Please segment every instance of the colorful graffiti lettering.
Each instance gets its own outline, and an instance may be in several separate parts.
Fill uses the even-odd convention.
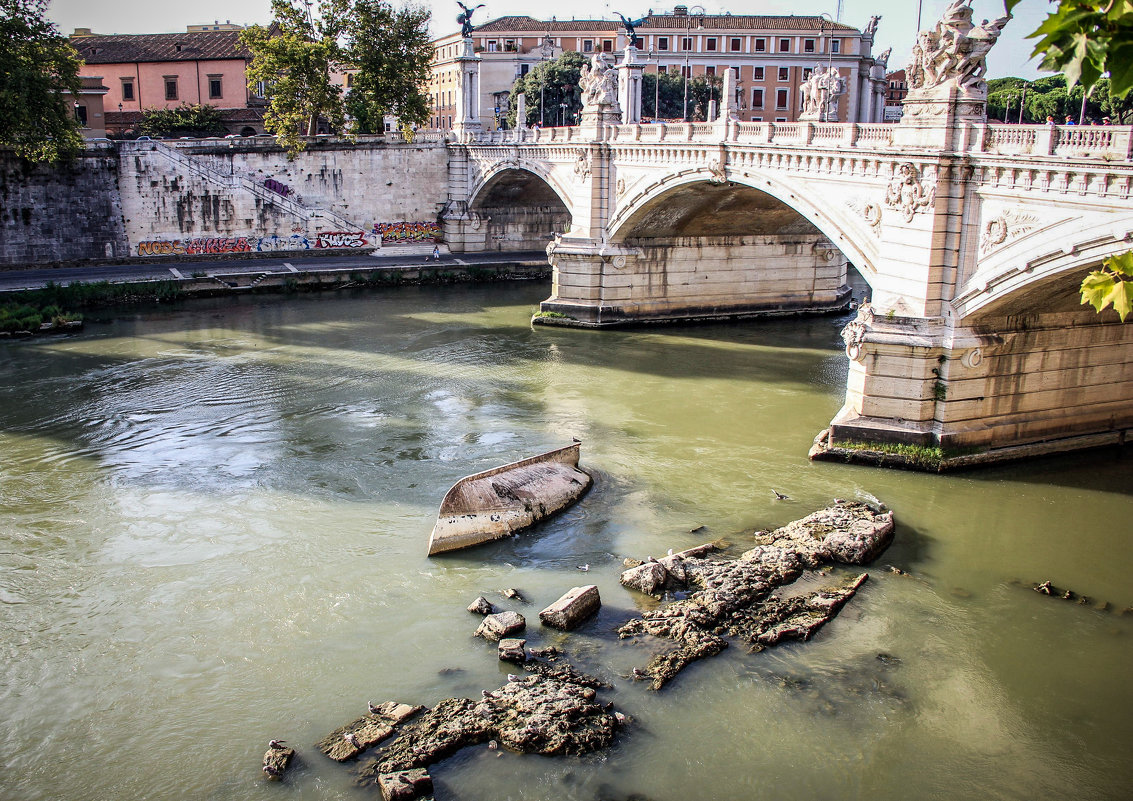
[[[311,249],[311,245],[306,236],[296,233],[289,237],[281,237],[277,236],[267,237],[263,237],[258,240],[256,251],[263,252],[294,251]]]
[[[264,187],[269,190],[285,197],[292,195],[292,189],[287,185],[275,180],[275,179],[268,178],[264,182]]]
[[[365,233],[360,231],[353,232],[341,231],[318,232],[315,243],[315,248],[319,249],[326,248],[359,248],[367,245]]]
[[[138,256],[217,254],[243,252],[247,252],[253,249],[247,237],[221,238],[214,237],[179,241],[161,240],[138,243]]]
[[[400,221],[402,222],[382,223],[375,222],[372,229],[373,233],[381,236],[384,243],[425,242],[439,241],[441,237],[440,226],[434,221],[418,222]]]

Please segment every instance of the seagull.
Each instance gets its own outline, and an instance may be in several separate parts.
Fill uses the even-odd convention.
[[[507,678],[508,682],[514,682],[519,681],[520,677],[514,674],[508,673]]]
[[[497,697],[486,689],[482,690],[482,694],[483,698],[488,699],[494,699]]]
[[[286,748],[285,741],[275,739],[269,740],[269,749],[274,750],[281,750]]]
[[[371,702],[369,700],[367,704],[368,710],[371,714],[380,714],[380,709]]]
[[[273,766],[266,764],[262,766],[262,770],[265,775],[271,778],[278,778],[282,775],[281,771]]]
[[[355,748],[361,748],[356,736],[353,732],[343,734],[343,739]]]
[[[771,490],[776,500],[789,500],[790,498],[785,494],[781,493],[774,489]]]
[[[674,553],[673,549],[671,548],[669,548],[667,552],[667,556],[672,556]]]
[[[578,564],[577,569],[581,571],[586,572],[590,570],[590,566],[589,563],[585,563],[587,564],[579,565]]]
[[[637,667],[632,668],[632,673],[635,679],[641,679],[648,678],[648,674],[644,671]]]

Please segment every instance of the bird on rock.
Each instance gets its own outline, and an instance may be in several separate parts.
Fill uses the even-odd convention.
[[[348,732],[343,735],[343,739],[355,748],[361,748],[358,740],[356,736],[353,732]]]
[[[368,701],[367,705],[368,711],[372,714],[380,714],[380,709],[371,702],[373,701]]]
[[[268,745],[269,749],[274,750],[281,750],[286,748],[285,741],[274,739],[270,740]]]
[[[648,674],[644,671],[639,668],[635,667],[632,669],[632,673],[635,679],[641,679],[648,678]]]
[[[514,682],[519,681],[520,677],[514,674],[507,674],[507,678],[508,682]]]
[[[577,569],[584,572],[588,572],[590,570],[590,566],[588,563],[581,565],[577,565]]]
[[[268,778],[277,779],[281,777],[282,773],[280,770],[271,765],[266,764],[262,766],[262,771]]]

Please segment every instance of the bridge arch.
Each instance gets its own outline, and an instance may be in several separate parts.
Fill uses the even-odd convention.
[[[1080,218],[1071,219],[1045,229],[1032,236],[1024,236],[980,261],[977,271],[960,289],[950,306],[959,324],[975,320],[1042,313],[1082,311],[1078,287],[1088,271],[1099,267],[1103,260],[1133,249],[1133,213],[1084,227]]]
[[[825,204],[802,184],[775,176],[744,171],[728,171],[726,178],[710,169],[696,169],[665,177],[644,187],[619,206],[609,225],[611,242],[621,242],[636,238],[657,224],[649,218],[663,208],[668,218],[685,211],[684,220],[674,220],[678,227],[687,222],[690,236],[696,230],[704,230],[705,216],[717,217],[709,228],[718,233],[752,231],[751,219],[741,220],[739,214],[729,214],[731,226],[719,218],[719,207],[735,213],[744,203],[759,211],[766,223],[773,219],[798,231],[810,230],[821,234],[855,266],[866,280],[872,284],[878,252],[877,237],[870,233],[868,224],[842,204]],[[800,223],[806,223],[810,229],[801,228]]]
[[[526,163],[504,162],[480,176],[470,190],[468,208],[471,216],[481,230],[484,250],[520,250],[543,249],[555,233],[568,230],[571,220],[571,195],[560,186],[554,176]]]

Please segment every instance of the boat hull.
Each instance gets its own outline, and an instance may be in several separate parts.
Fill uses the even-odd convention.
[[[428,554],[433,555],[476,545],[509,536],[561,511],[579,499],[592,484],[591,476],[578,467],[580,444],[572,445],[462,478],[450,489],[443,500],[429,541]]]

